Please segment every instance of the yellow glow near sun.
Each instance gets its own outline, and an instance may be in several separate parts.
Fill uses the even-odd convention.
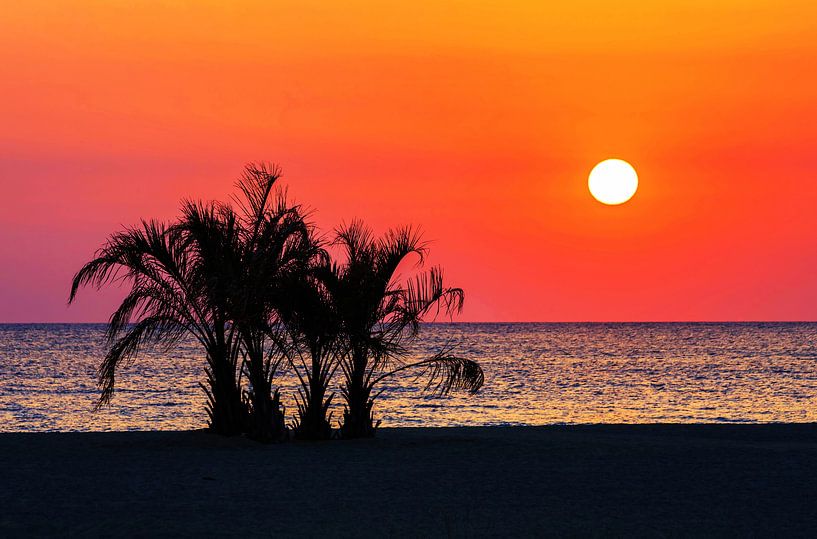
[[[607,159],[597,164],[590,173],[588,181],[588,187],[593,197],[600,202],[609,205],[618,205],[628,201],[635,193],[638,187],[638,177],[633,167],[625,161],[620,159]]]

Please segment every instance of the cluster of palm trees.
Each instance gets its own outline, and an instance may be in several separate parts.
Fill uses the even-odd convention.
[[[463,307],[463,290],[445,286],[441,269],[418,270],[412,278],[401,279],[397,268],[414,256],[421,266],[427,250],[419,234],[412,227],[397,228],[378,238],[358,220],[339,228],[328,238],[321,237],[301,206],[290,203],[285,192],[275,185],[281,173],[276,166],[249,164],[237,183],[238,193],[230,203],[184,200],[180,217],[172,223],[149,221],[113,234],[73,278],[69,300],[73,303],[79,288],[88,285],[100,288],[113,282],[125,282],[130,290],[110,318],[107,330],[108,351],[99,369],[100,407],[111,402],[118,368],[134,359],[145,346],[159,345],[168,350],[183,338],[195,338],[206,356],[204,389],[210,430],[223,435],[245,434],[260,441],[284,440],[291,433],[302,439],[353,438],[373,436],[376,426],[372,409],[383,380],[410,369],[426,379],[425,389],[442,395],[454,390],[477,391],[485,381],[478,363],[451,355],[447,349],[420,361],[406,362],[424,317],[456,313]],[[291,423],[287,423],[276,378],[285,369],[298,377],[297,409]],[[329,410],[337,386],[345,407],[338,430],[332,428]]]

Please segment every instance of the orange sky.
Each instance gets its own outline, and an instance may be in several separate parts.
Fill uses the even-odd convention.
[[[817,5],[803,1],[580,1],[553,8],[550,2],[173,2],[106,1],[29,1],[4,7],[0,26],[0,321],[104,321],[117,295],[86,292],[70,310],[65,305],[70,277],[110,232],[141,217],[173,217],[181,197],[225,198],[245,161],[268,160],[282,164],[291,194],[316,209],[316,221],[327,227],[359,216],[379,230],[401,223],[421,224],[432,244],[432,261],[444,265],[451,282],[466,289],[466,310],[460,320],[817,320]],[[621,207],[605,207],[589,197],[585,178],[595,163],[610,156],[626,159],[636,167],[641,181],[637,196]]]

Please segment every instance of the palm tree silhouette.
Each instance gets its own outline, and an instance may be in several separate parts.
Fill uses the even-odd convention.
[[[247,168],[237,185],[243,196],[235,199],[240,209],[237,219],[242,229],[239,274],[233,282],[233,300],[230,313],[242,341],[243,369],[250,384],[248,399],[252,420],[249,436],[262,441],[281,439],[285,433],[285,423],[278,390],[273,388],[273,379],[286,358],[292,356],[293,346],[279,313],[282,304],[288,304],[289,285],[307,274],[315,259],[325,255],[315,237],[313,227],[306,222],[301,207],[288,204],[285,191],[273,191],[273,185],[280,176],[280,170],[274,166],[259,165]]]
[[[395,229],[378,239],[358,220],[336,231],[336,242],[345,252],[345,263],[333,265],[332,277],[326,281],[342,328],[345,349],[338,357],[344,378],[341,392],[346,402],[340,433],[347,438],[365,437],[374,435],[375,425],[372,409],[377,395],[372,393],[378,383],[404,370],[414,370],[427,377],[426,388],[443,395],[456,388],[475,392],[483,385],[484,375],[478,363],[451,355],[445,350],[423,360],[407,364],[402,360],[408,353],[408,345],[417,337],[421,320],[432,312],[452,314],[461,310],[464,297],[463,290],[444,286],[442,271],[437,266],[401,282],[397,274],[398,267],[414,254],[419,258],[418,266],[422,266],[427,250],[419,233],[410,227]]]
[[[151,220],[113,234],[73,278],[69,299],[72,304],[80,287],[126,282],[131,289],[110,318],[107,334],[109,349],[98,371],[102,392],[97,408],[111,401],[118,367],[135,358],[145,345],[160,345],[168,350],[186,336],[192,336],[205,350],[207,410],[211,430],[226,435],[245,433],[264,442],[285,437],[285,418],[274,379],[281,367],[288,366],[301,383],[296,396],[295,436],[304,439],[328,439],[332,434],[329,410],[334,396],[329,387],[338,368],[343,372],[341,393],[346,403],[340,433],[347,438],[373,436],[375,425],[372,411],[379,382],[409,369],[427,377],[426,389],[442,395],[456,389],[478,391],[485,378],[478,363],[451,355],[447,348],[426,359],[408,363],[404,360],[425,316],[460,312],[463,302],[463,290],[444,286],[442,270],[436,266],[407,280],[399,279],[398,268],[414,254],[422,266],[427,250],[418,232],[409,227],[392,230],[378,239],[358,220],[336,231],[335,243],[346,254],[342,262],[333,262],[300,205],[290,205],[285,192],[275,187],[281,171],[273,165],[250,165],[236,184],[240,193],[232,204],[183,200],[180,220],[171,224]],[[242,379],[246,376],[246,390],[242,391]]]
[[[285,192],[273,190],[281,172],[276,166],[248,165],[237,183],[241,196],[234,199],[240,211],[226,203],[183,200],[181,219],[171,225],[151,221],[111,236],[107,244],[74,277],[69,302],[73,301],[80,286],[93,283],[97,288],[121,279],[131,282],[131,291],[111,318],[108,333],[110,349],[99,371],[102,394],[99,405],[109,402],[114,390],[116,370],[124,362],[134,358],[144,344],[162,344],[167,350],[185,335],[192,335],[201,343],[207,354],[207,385],[201,384],[207,395],[207,409],[212,430],[222,434],[248,433],[256,439],[267,441],[283,437],[285,429],[279,394],[272,381],[287,351],[287,342],[275,307],[287,293],[281,286],[306,270],[313,257],[323,254],[298,206],[288,206]],[[241,393],[241,375],[247,375],[248,391]]]
[[[177,227],[156,221],[142,221],[141,226],[129,228],[111,235],[105,245],[74,275],[68,302],[73,302],[80,287],[90,285],[100,288],[113,282],[129,282],[130,291],[110,318],[107,333],[109,349],[98,371],[101,396],[96,407],[109,403],[114,392],[116,373],[119,366],[135,358],[145,345],[160,344],[169,349],[185,336],[191,335],[200,343],[206,353],[207,384],[201,384],[207,395],[207,409],[211,431],[230,436],[242,432],[246,422],[246,408],[242,401],[236,377],[239,343],[227,317],[227,297],[211,277],[224,270],[225,263],[213,268],[213,252],[222,250],[212,238],[201,237],[194,240]]]
[[[316,258],[314,265],[306,272],[299,275],[294,274],[278,304],[279,314],[293,345],[287,357],[289,366],[298,378],[300,386],[296,395],[297,415],[294,426],[296,438],[312,440],[330,439],[332,433],[329,414],[329,410],[334,394],[329,392],[329,385],[338,367],[337,355],[341,329],[333,301],[327,290],[325,281],[331,270],[328,256]]]

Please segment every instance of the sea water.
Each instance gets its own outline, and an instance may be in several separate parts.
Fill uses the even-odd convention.
[[[479,361],[485,372],[485,387],[475,395],[456,393],[440,399],[423,391],[426,383],[409,372],[383,383],[384,390],[373,410],[384,426],[533,425],[571,423],[817,422],[817,323],[454,323],[424,325],[411,354],[416,360],[450,348],[454,354]],[[199,385],[204,379],[203,351],[192,341],[182,343],[171,350],[149,349],[119,372],[112,404],[94,412],[99,393],[95,372],[105,354],[104,325],[74,324],[0,324],[0,431],[166,430],[206,427],[205,396]],[[284,372],[277,379],[283,392],[287,416],[291,419],[297,379]],[[334,395],[333,423],[342,415],[340,393]]]

